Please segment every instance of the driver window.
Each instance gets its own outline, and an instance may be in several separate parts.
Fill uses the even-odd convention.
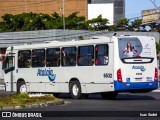
[[[7,69],[6,70],[10,68],[14,68],[14,57],[12,56],[7,56],[3,64],[3,69]]]

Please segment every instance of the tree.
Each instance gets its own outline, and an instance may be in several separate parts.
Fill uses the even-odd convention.
[[[59,16],[58,13],[54,12],[52,15],[53,21],[53,29],[62,29],[63,27],[63,21],[62,16]]]
[[[141,30],[142,19],[135,19],[132,23],[132,25],[133,29],[138,31],[139,33]]]
[[[78,12],[75,12],[69,15],[69,16],[65,18],[66,22],[66,29],[71,29],[78,30],[86,28],[85,27],[85,23],[84,25],[85,19],[85,17],[83,16],[78,17],[78,15],[77,17]]]
[[[4,14],[6,15],[2,16],[3,22],[2,21],[1,26],[3,23],[3,25],[2,28],[3,26],[2,31],[12,31],[13,27],[13,22],[14,16],[11,14]]]
[[[108,27],[108,30],[111,31],[118,31],[118,29],[116,25],[112,25]]]
[[[119,31],[124,31],[128,30],[128,24],[129,20],[126,18],[120,18],[122,19],[118,20],[116,25]]]
[[[94,18],[90,20],[86,21],[86,25],[89,30],[107,30],[108,28],[107,24],[109,24],[109,20],[105,18],[102,18],[102,15],[100,15],[96,18]]]

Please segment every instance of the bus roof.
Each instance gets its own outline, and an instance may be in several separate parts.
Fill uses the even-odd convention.
[[[91,39],[86,40],[72,41],[62,41],[64,42],[58,41],[49,41],[49,42],[47,41],[46,43],[38,44],[24,45],[16,46],[12,46],[14,50],[17,49],[17,50],[26,49],[30,49],[34,48],[35,49],[42,48],[57,47],[62,47],[73,46],[84,45],[88,45],[102,43],[107,43],[111,42],[111,38],[110,37],[106,37],[100,36],[102,37],[94,37]],[[9,50],[12,48],[10,47],[6,48]]]
[[[48,41],[44,43],[38,44],[34,44],[26,45],[26,44],[18,46],[12,46],[14,50],[17,49],[17,50],[28,49],[33,49],[48,48],[55,47],[53,48],[60,47],[65,47],[74,46],[89,45],[96,44],[105,43],[109,43],[114,42],[114,39],[117,38],[128,38],[133,37],[142,38],[146,37],[152,39],[154,39],[154,37],[148,36],[128,36],[122,35],[118,37],[116,36],[111,37],[97,36],[93,36],[92,39],[85,40],[81,40],[75,41],[76,40],[68,41]],[[10,47],[6,48],[9,50],[12,48]]]

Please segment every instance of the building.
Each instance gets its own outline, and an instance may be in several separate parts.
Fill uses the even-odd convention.
[[[108,18],[110,23],[110,25],[114,24],[117,20],[123,17],[124,17],[125,9],[125,0],[0,0],[0,17],[1,17],[5,14],[14,14],[12,15],[19,14],[24,12],[43,13],[48,14],[52,14],[55,12],[56,12],[60,15],[64,14],[63,13],[63,2],[64,4],[64,12],[65,16],[67,16],[72,13],[75,12],[79,12],[78,16],[85,16],[86,19],[91,19],[101,14],[103,18]]]
[[[160,9],[151,9],[149,10],[143,10],[142,13],[142,24],[149,24],[160,23]]]
[[[116,21],[120,19],[121,18],[125,17],[125,0],[88,0],[88,19],[90,19],[94,18],[100,14],[102,14],[102,17],[105,18],[109,19],[110,25],[112,25],[116,23]]]

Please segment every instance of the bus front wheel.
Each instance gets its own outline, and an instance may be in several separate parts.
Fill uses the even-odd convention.
[[[118,96],[118,92],[114,92],[116,91],[112,92],[105,92],[101,93],[102,98],[105,99],[111,99],[109,100],[114,99]]]
[[[82,96],[80,83],[78,81],[74,81],[70,83],[70,92],[73,99],[80,99]]]
[[[24,81],[23,81],[19,83],[18,82],[17,89],[17,93],[27,93],[27,87]]]

